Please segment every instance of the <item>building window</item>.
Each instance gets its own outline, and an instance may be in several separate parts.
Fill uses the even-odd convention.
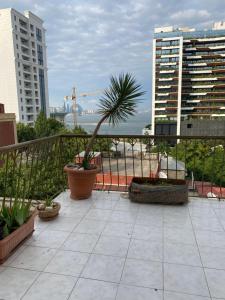
[[[22,120],[24,120],[24,115],[22,115]]]
[[[17,53],[17,58],[19,58],[19,53]]]
[[[38,44],[37,46],[37,50],[38,62],[39,65],[43,65],[43,47],[42,46]]]
[[[23,106],[21,106],[21,111],[23,111]]]
[[[22,94],[22,89],[20,89],[20,94]]]
[[[187,128],[192,128],[192,124],[187,124]]]
[[[23,102],[23,98],[19,99],[22,101],[20,102]]]
[[[30,43],[32,44],[32,48],[35,48],[35,42]]]
[[[18,35],[16,35],[16,40],[18,40]]]
[[[18,67],[20,67],[20,62],[18,62]]]
[[[40,93],[41,105],[41,109],[46,115],[46,102],[45,85],[45,81],[44,70],[40,69],[39,70],[39,83]]]
[[[30,24],[30,28],[33,32],[34,28],[34,25],[32,24]]]
[[[42,40],[42,33],[41,29],[37,28],[36,29],[36,36],[37,40],[41,42]]]
[[[15,30],[17,30],[17,25],[15,25]]]
[[[36,67],[33,67],[33,72],[36,73],[37,71]]]
[[[19,85],[21,85],[21,80],[19,80]]]
[[[14,19],[16,22],[16,16],[14,14]]]
[[[19,70],[18,75],[21,76],[21,72]]]

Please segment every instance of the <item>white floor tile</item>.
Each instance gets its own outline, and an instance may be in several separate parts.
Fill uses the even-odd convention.
[[[103,235],[118,236],[128,238],[130,238],[132,234],[133,228],[133,224],[123,223],[109,222],[106,226],[104,230],[103,231]]]
[[[86,279],[80,278],[77,283],[69,299],[70,300],[94,300],[92,299],[101,300],[115,300],[116,293],[117,291],[117,284],[102,281]]]
[[[135,222],[137,213],[135,212],[127,211],[129,212],[125,211],[114,210],[109,219],[109,221],[114,222],[133,223],[132,224]]]
[[[162,262],[163,258],[163,246],[161,242],[155,241],[149,241],[134,239],[132,239],[131,242],[128,253],[128,258],[141,259],[145,260],[160,261]]]
[[[59,248],[64,242],[69,235],[70,234],[69,232],[61,231],[48,230],[46,229],[37,236],[35,240],[30,243],[31,246],[37,246],[51,248]]]
[[[58,274],[75,276],[79,276],[88,260],[89,256],[89,254],[88,253],[84,253],[71,251],[67,251],[59,250],[51,261],[47,266],[44,271],[47,272]]]
[[[162,242],[163,232],[163,228],[158,227],[139,225],[137,223],[134,227],[134,229],[132,234],[132,238],[139,239],[147,240],[152,241]]]
[[[164,264],[164,289],[166,290],[178,292],[183,293],[192,294],[202,296],[209,296],[209,293],[204,273],[202,268],[181,265],[171,264]]]
[[[123,258],[108,256],[92,254],[81,275],[81,277],[92,279],[96,279],[101,280],[112,282],[117,282],[117,284],[120,280],[124,264],[124,260]]]
[[[176,228],[175,227],[173,228],[165,227],[164,230],[164,238],[165,242],[180,243],[187,244],[191,244],[195,245],[196,243],[195,237],[193,231],[188,229]]]
[[[103,209],[110,210],[114,209],[115,206],[117,202],[112,200],[110,200],[106,198],[102,198],[98,199],[95,199],[93,202],[92,208]]]
[[[58,216],[58,217],[50,222],[48,222],[49,224],[47,228],[49,230],[56,230],[63,231],[72,232],[73,230],[76,226],[81,220],[81,218],[77,217],[70,218],[68,217]]]
[[[70,234],[70,235],[62,246],[61,248],[64,250],[78,251],[82,252],[86,252],[91,253],[93,250],[99,238],[99,235],[93,234],[83,234],[75,232],[73,233]]]
[[[127,299],[132,300],[163,300],[162,291],[148,288],[139,287],[124,285],[120,285],[118,289],[116,300],[123,300]]]
[[[170,263],[181,264],[193,266],[202,266],[200,257],[198,249],[196,245],[176,244],[178,243],[165,242],[164,245],[164,261]]]
[[[75,277],[59,275],[46,273],[42,273],[28,291],[22,299],[25,300],[47,300],[51,299],[58,300],[67,300],[77,280]]]
[[[6,268],[3,272],[0,273],[0,299],[9,300],[17,300],[21,299],[21,298],[37,277],[39,274],[38,272],[34,271],[19,269],[10,268]]]
[[[203,230],[220,231],[224,231],[223,227],[220,222],[219,222],[217,218],[208,218],[196,217],[192,217],[192,223],[195,230]]]
[[[225,233],[223,232],[210,231],[202,230],[196,230],[195,232],[198,245],[201,246],[217,247],[221,248],[225,248]]]
[[[225,300],[225,272],[224,270],[206,269],[205,270],[206,276],[209,287],[210,292],[212,297],[219,298],[224,298]]]
[[[202,261],[204,267],[219,269],[224,269],[225,271],[225,248],[206,247],[201,247],[199,248]]]
[[[139,213],[136,220],[136,224],[148,226],[161,227],[163,226],[163,215],[157,215],[152,214],[152,215],[141,213]]]
[[[74,230],[74,232],[84,233],[93,234],[101,234],[106,225],[106,223],[105,221],[101,221],[85,219],[84,218]]]
[[[210,300],[210,298],[206,297],[199,296],[195,295],[191,295],[178,293],[170,292],[165,291],[164,294],[164,300]]]
[[[93,251],[93,253],[100,254],[116,256],[125,257],[127,254],[128,249],[130,241],[130,239],[120,237],[110,236],[106,236],[102,235],[99,240]]]
[[[162,271],[162,265],[160,262],[156,262],[139,260],[131,259],[127,259],[125,265],[122,277],[121,283],[131,285],[153,288],[158,289],[162,289],[163,284]]]
[[[17,256],[10,265],[12,267],[28,269],[38,271],[42,271],[54,256],[56,252],[56,250],[54,249],[38,247],[27,246],[22,253]]]
[[[88,219],[104,221],[107,221],[109,219],[112,212],[112,210],[100,209],[90,209],[85,218]]]

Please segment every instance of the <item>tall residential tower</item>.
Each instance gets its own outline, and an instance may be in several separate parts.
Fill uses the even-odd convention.
[[[194,126],[198,134],[209,132],[210,126],[215,127],[211,133],[217,133],[217,130],[221,125],[220,119],[223,123],[225,134],[225,22],[220,22],[214,24],[211,30],[198,30],[187,28],[181,28],[175,29],[172,27],[155,28],[153,44],[153,66],[152,101],[152,130],[153,134],[189,134]]]
[[[22,14],[13,9],[0,9],[0,102],[4,104],[6,113],[15,113],[17,121],[33,125],[38,115],[41,110],[45,112],[48,117],[49,114],[48,84],[47,77],[47,65],[46,54],[45,31],[43,27],[43,21],[38,17],[29,11],[27,11]]]

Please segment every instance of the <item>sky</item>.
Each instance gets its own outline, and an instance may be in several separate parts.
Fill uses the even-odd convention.
[[[225,0],[122,0],[38,0],[0,0],[0,8],[12,7],[21,12],[29,10],[36,14],[44,20],[44,26],[46,31],[49,91],[50,106],[63,106],[63,96],[71,94],[72,86],[76,87],[78,96],[83,93],[94,93],[88,97],[78,97],[78,103],[85,109],[95,109],[102,92],[109,84],[109,76],[129,72],[133,74],[146,92],[143,100],[138,110],[151,110],[151,93],[152,41],[154,28],[168,25],[197,27],[202,28],[210,28],[213,22],[225,20]]]

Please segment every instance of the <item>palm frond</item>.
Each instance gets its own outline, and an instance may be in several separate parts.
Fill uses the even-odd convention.
[[[146,92],[141,91],[141,85],[137,84],[135,79],[132,75],[128,73],[129,74],[121,74],[118,79],[112,76],[110,80],[110,87],[104,91],[104,96],[100,100],[98,112],[101,116],[105,116],[109,123],[113,125],[113,126],[117,124],[122,121],[126,121],[128,117],[134,115],[136,111],[138,103],[141,99],[140,97]]]

